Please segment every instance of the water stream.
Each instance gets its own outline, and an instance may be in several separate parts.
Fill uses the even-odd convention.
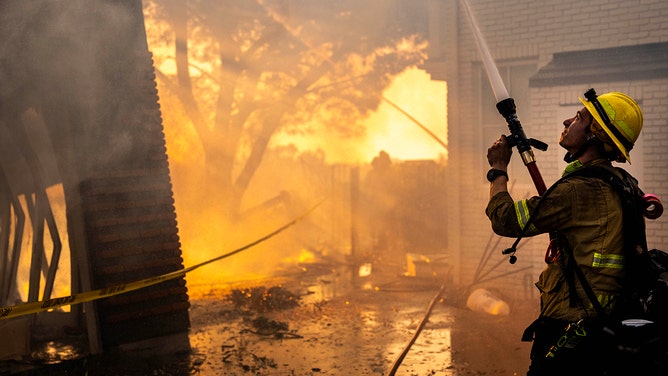
[[[469,5],[466,0],[461,1],[470,21],[473,33],[488,77],[497,102],[499,102],[510,97],[508,92],[501,77],[497,67],[474,17]]]

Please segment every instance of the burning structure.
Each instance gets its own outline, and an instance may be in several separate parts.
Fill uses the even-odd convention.
[[[151,56],[146,41],[141,1],[74,1],[65,3],[4,1],[0,3],[0,63],[0,125],[3,131],[0,166],[2,246],[0,264],[2,277],[0,299],[4,307],[17,303],[44,301],[48,309],[48,299],[115,286],[181,269],[182,261],[160,112]],[[167,343],[175,347],[187,347],[188,301],[184,278],[179,278],[155,287],[53,311],[37,313],[4,323],[48,332],[50,327],[80,327],[87,335],[91,352],[127,346],[160,347]],[[26,349],[4,349],[4,358],[19,355]],[[29,331],[18,331],[19,336],[29,336]]]

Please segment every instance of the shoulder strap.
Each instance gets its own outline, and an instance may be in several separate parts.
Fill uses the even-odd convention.
[[[624,169],[619,167],[605,166],[589,166],[575,171],[571,174],[577,174],[581,176],[596,177],[606,182],[617,192],[621,200],[623,210],[625,241],[629,243],[624,247],[628,250],[639,246],[641,251],[648,251],[645,233],[645,223],[643,213],[644,207],[644,202],[642,198],[644,193],[638,185],[638,181]]]

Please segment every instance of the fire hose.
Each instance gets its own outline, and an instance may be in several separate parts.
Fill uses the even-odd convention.
[[[445,289],[446,283],[444,282],[441,286],[438,292],[434,297],[430,303],[426,312],[424,316],[417,327],[415,332],[413,336],[404,349],[400,354],[395,360],[387,376],[394,376],[399,368],[403,360],[409,351],[412,346],[415,342],[426,324],[436,303],[440,298]]]

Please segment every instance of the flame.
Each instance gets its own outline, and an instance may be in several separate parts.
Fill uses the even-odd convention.
[[[310,262],[315,260],[315,255],[311,252],[303,248],[300,252],[299,256],[297,258],[297,262],[300,263]]]
[[[224,224],[203,222],[202,218],[210,218],[208,203],[194,202],[192,192],[206,186],[206,161],[203,150],[193,125],[184,112],[180,101],[158,79],[158,92],[169,159],[184,265],[190,266],[221,255],[249,242],[285,223],[286,218],[265,219],[240,233],[223,233]],[[290,146],[296,150],[295,154],[311,152],[322,156],[326,164],[351,164],[368,163],[383,149],[396,159],[434,159],[447,158],[447,150],[404,114],[383,101],[378,109],[363,122],[367,133],[357,138],[343,138],[331,131],[305,135],[277,134],[272,140],[272,146]],[[212,285],[234,281],[250,281],[274,275],[277,267],[289,262],[303,263],[313,259],[314,255],[280,240],[273,240],[215,265],[195,271],[187,276],[190,292],[195,284]],[[444,82],[433,81],[425,71],[412,67],[402,72],[382,94],[443,140],[447,140],[447,88]],[[162,26],[152,24],[147,30],[150,48],[156,65],[163,74],[170,76],[176,74],[173,52],[173,35],[164,31]],[[348,65],[361,75],[372,65],[367,61],[350,61]],[[197,60],[196,65],[204,71],[213,71],[205,62]],[[261,201],[267,198],[263,192],[247,199]],[[399,48],[410,49],[416,47],[407,40]],[[333,114],[321,113],[316,118],[325,119]],[[278,179],[270,189],[276,189],[281,185]],[[326,56],[328,52],[319,50],[313,53]],[[190,71],[194,75],[202,75],[201,71]],[[284,171],[274,171],[270,172],[285,175]],[[210,82],[215,91],[215,82]]]
[[[328,163],[356,164],[369,162],[382,150],[387,151],[393,158],[402,160],[417,159],[447,159],[447,150],[405,115],[383,101],[378,109],[362,122],[367,130],[365,135],[356,139],[340,139],[336,134],[326,131],[307,136],[279,134],[274,144],[279,145],[294,144],[301,152],[312,151],[322,151]],[[403,71],[384,92],[383,95],[399,106],[444,141],[447,140],[447,87],[445,82],[432,81],[428,73],[415,67]]]
[[[371,275],[372,271],[372,264],[370,263],[365,263],[361,265],[358,270],[358,276],[361,277],[367,277]]]
[[[61,246],[57,269],[50,298],[66,296],[71,295],[71,262],[67,225],[64,190],[62,184],[57,184],[47,188],[46,192],[51,210],[54,217],[55,225],[58,234],[51,234],[49,226],[44,228],[44,253],[45,263],[42,267],[49,267],[53,257],[53,244],[50,237],[58,235]],[[32,249],[33,233],[32,222],[27,218],[24,230],[23,250],[19,255],[19,266],[17,272],[17,298],[27,302],[30,288],[30,271],[32,267],[31,253],[26,251]],[[18,197],[25,213],[29,212],[25,194]],[[46,283],[46,277],[43,273],[40,278],[38,291],[42,294]],[[57,308],[61,311],[70,312],[70,305]],[[41,294],[38,299],[46,299]],[[10,238],[13,243],[13,232]]]

